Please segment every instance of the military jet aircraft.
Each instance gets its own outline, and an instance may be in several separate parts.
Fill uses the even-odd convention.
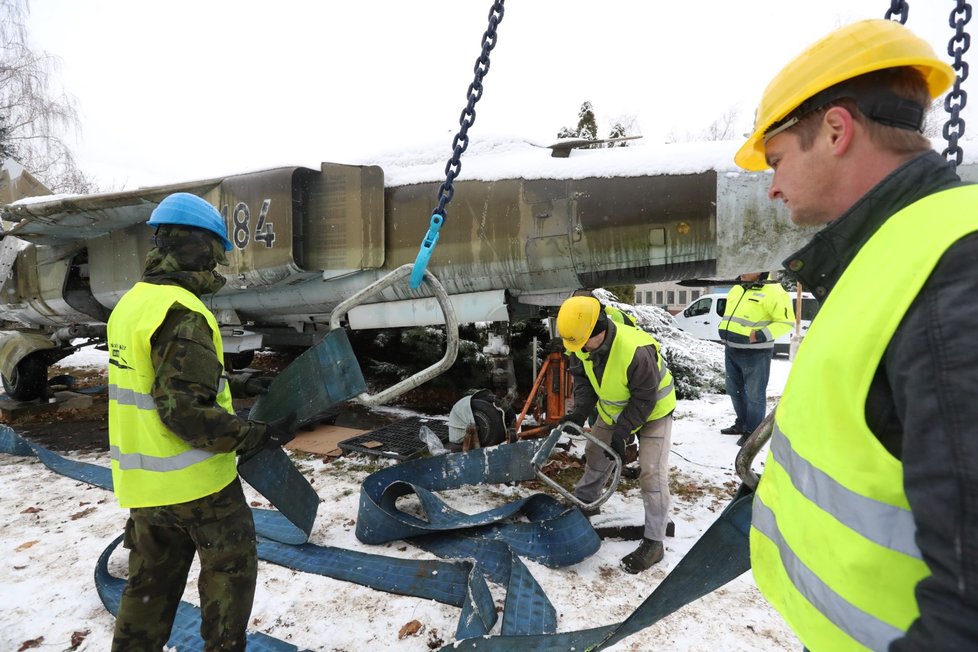
[[[230,365],[245,366],[256,348],[313,345],[329,330],[332,309],[365,287],[415,259],[444,178],[444,150],[419,148],[347,163],[322,163],[318,169],[294,166],[104,194],[17,198],[38,191],[25,170],[1,177],[0,201],[5,201],[0,244],[0,317],[6,328],[0,337],[0,371],[7,394],[22,401],[38,397],[46,387],[48,367],[83,344],[100,343],[111,308],[139,278],[152,237],[146,222],[155,206],[171,192],[192,192],[210,201],[225,217],[231,242],[226,288],[206,299],[222,326]],[[542,147],[512,137],[471,141],[428,270],[443,284],[461,323],[503,321],[546,314],[577,288],[735,275],[746,269],[773,269],[811,234],[793,225],[766,196],[768,174],[739,172],[731,162],[736,143],[705,143],[577,149],[578,143]],[[442,312],[427,285],[411,290],[407,281],[390,286],[346,314],[343,323],[356,330],[444,323]]]

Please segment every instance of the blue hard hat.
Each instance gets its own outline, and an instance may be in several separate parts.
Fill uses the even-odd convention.
[[[207,201],[195,195],[189,193],[179,192],[168,196],[154,209],[148,222],[149,226],[158,226],[166,224],[182,225],[200,228],[213,232],[223,240],[225,251],[232,251],[232,245],[228,238],[226,225],[220,213]]]

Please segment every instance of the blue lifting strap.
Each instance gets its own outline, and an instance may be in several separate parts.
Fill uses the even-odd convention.
[[[174,648],[178,650],[204,650],[203,641],[199,633],[200,625],[200,615],[199,608],[181,600],[178,607],[170,637],[167,643],[168,648]],[[110,574],[108,570],[108,559],[123,538],[121,534],[103,551],[98,560],[95,573],[95,579],[97,591],[106,609],[115,616],[118,611],[125,581]],[[248,651],[265,652],[298,652],[298,647],[262,633],[253,632],[246,635]]]
[[[433,599],[462,608],[457,638],[476,636],[491,630],[496,618],[495,605],[481,574],[473,572],[473,564],[468,561],[406,560],[304,543],[307,535],[275,510],[252,509],[258,540],[258,558],[293,569],[357,583],[392,593]],[[8,426],[0,426],[0,452],[22,456],[37,456],[51,471],[112,491],[111,469],[88,463],[68,460],[39,445],[27,442]],[[181,640],[185,646],[178,649],[195,651],[201,650],[199,609],[182,602],[168,644],[172,646]],[[124,582],[109,575],[105,562],[117,544],[115,540],[104,552],[96,572],[96,585],[104,605],[114,615],[117,611]],[[294,647],[266,647],[276,640],[265,635],[261,649],[294,650]],[[267,497],[276,505],[283,497]]]
[[[500,636],[476,638],[456,642],[441,648],[442,652],[457,649],[472,649],[508,652],[512,650],[531,651],[601,650],[653,624],[682,607],[722,586],[750,569],[748,539],[752,510],[752,494],[737,496],[670,573],[638,608],[623,622],[602,627],[543,636]]]
[[[338,328],[328,332],[320,342],[305,351],[276,376],[268,389],[268,393],[259,397],[249,413],[248,419],[267,422],[295,411],[297,425],[308,423],[323,415],[332,406],[352,398],[367,390],[366,383],[345,329]]]
[[[406,538],[419,547],[443,558],[470,558],[476,560],[476,570],[507,589],[501,630],[504,635],[516,637],[556,632],[556,610],[520,558],[525,557],[550,567],[559,567],[578,563],[595,552],[601,541],[579,509],[565,507],[546,494],[538,494],[477,514],[463,514],[445,504],[434,492],[485,483],[498,484],[536,478],[532,460],[542,446],[553,446],[554,440],[527,441],[403,463],[371,474],[362,483],[356,535],[359,540],[373,545]],[[416,495],[423,513],[422,519],[397,508],[398,498],[409,494]]]
[[[394,593],[428,598],[462,607],[455,643],[442,648],[447,651],[464,642],[465,649],[524,650],[601,649],[643,629],[690,602],[718,588],[749,569],[748,538],[752,495],[738,496],[649,597],[624,622],[582,631],[555,633],[555,609],[519,557],[524,556],[552,567],[575,563],[594,552],[600,542],[578,509],[567,509],[541,493],[476,515],[460,514],[445,504],[432,492],[480,482],[511,482],[534,477],[531,460],[544,443],[524,442],[406,463],[376,472],[363,482],[356,536],[369,544],[405,538],[440,557],[475,560],[449,562],[404,560],[294,542],[305,537],[280,512],[254,510],[260,558],[288,567],[354,582]],[[21,438],[5,425],[0,428],[0,452],[36,455],[55,472],[111,489],[110,470],[95,465],[67,460]],[[185,640],[183,649],[200,650],[199,614],[188,604],[175,624],[171,646]],[[124,583],[109,576],[101,561],[96,576],[100,595],[111,612]],[[501,635],[488,637],[497,617],[485,577],[507,586]],[[398,511],[396,499],[409,493],[417,494],[424,519]],[[269,637],[255,638],[255,649],[284,650],[296,649]],[[284,497],[267,497],[277,506]],[[519,515],[527,521],[512,521]]]

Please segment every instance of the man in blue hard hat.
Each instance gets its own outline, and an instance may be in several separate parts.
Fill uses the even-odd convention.
[[[200,559],[201,634],[207,650],[243,650],[258,575],[254,521],[237,475],[236,453],[283,445],[294,437],[294,414],[269,424],[237,418],[232,408],[232,391],[252,396],[267,390],[266,379],[250,378],[238,383],[224,375],[222,339],[215,318],[199,298],[218,291],[226,281],[215,269],[227,261],[226,252],[232,250],[221,215],[208,202],[190,193],[176,193],[165,198],[152,213],[148,225],[156,227],[155,246],[148,254],[142,279],[119,300],[108,321],[109,371],[109,441],[114,491],[122,507],[130,508],[123,544],[129,551],[129,575],[118,612],[112,650],[160,650],[166,645],[195,553]]]

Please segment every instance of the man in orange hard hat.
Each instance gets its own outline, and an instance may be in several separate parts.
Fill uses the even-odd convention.
[[[978,355],[973,332],[978,317],[978,187],[964,184],[921,132],[927,106],[951,85],[955,72],[927,44],[900,23],[870,19],[838,29],[802,53],[772,80],[760,101],[753,133],[735,156],[736,163],[750,170],[773,169],[768,197],[784,202],[794,223],[824,226],[808,245],[785,260],[783,265],[823,303],[797,355],[776,415],[770,451],[754,500],[750,545],[753,574],[761,591],[810,650],[978,650]]]

